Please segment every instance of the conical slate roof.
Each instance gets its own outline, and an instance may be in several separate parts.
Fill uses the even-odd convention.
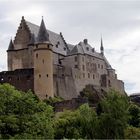
[[[42,18],[41,24],[39,30],[37,39],[38,43],[48,42],[49,40],[49,35],[46,29],[45,24],[43,19]]]
[[[104,50],[103,45],[102,36],[101,39],[101,45],[100,50],[103,51]]]
[[[11,38],[9,45],[8,50],[14,50],[14,45],[12,40]]]

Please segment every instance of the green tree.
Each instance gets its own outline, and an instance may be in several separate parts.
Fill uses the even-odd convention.
[[[75,138],[77,139],[82,138],[91,139],[96,138],[96,134],[97,120],[97,116],[94,110],[91,108],[86,104],[85,104],[80,107],[80,108],[75,111],[66,111],[60,114],[58,118],[56,118],[55,125],[55,138],[71,138],[69,139]]]
[[[78,110],[79,114],[78,119],[80,123],[81,134],[82,138],[91,139],[95,139],[97,134],[96,135],[96,131],[98,124],[98,120],[97,115],[94,109],[89,107],[89,105],[87,104],[85,104],[81,106],[80,107]]]
[[[53,115],[53,111],[52,107],[41,101],[33,94],[30,91],[26,93],[18,91],[14,87],[9,85],[10,84],[2,84],[4,85],[0,85],[0,134],[1,138],[7,138],[5,139],[12,138],[53,138],[53,130],[52,123]]]
[[[57,117],[54,124],[55,130],[55,138],[58,139],[68,138],[73,139],[71,138],[76,138],[76,139],[81,137],[80,134],[80,128],[79,123],[77,117],[78,119],[78,112],[76,111],[65,111],[61,113],[60,112],[59,117]]]
[[[100,103],[100,114],[98,111],[99,117],[99,123],[98,134],[98,138],[111,139],[125,138],[124,137],[124,130],[127,126],[127,123],[129,116],[128,110],[129,106],[129,102],[127,97],[116,91],[112,90],[107,94],[107,95]]]
[[[125,137],[123,138],[128,139],[140,139],[140,128],[137,128],[135,127],[130,126],[126,128],[124,132],[125,132]]]
[[[129,108],[130,117],[129,122],[129,124],[135,127],[139,127],[140,125],[140,107],[134,104],[131,104]]]

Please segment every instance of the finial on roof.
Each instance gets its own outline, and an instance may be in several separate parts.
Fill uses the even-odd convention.
[[[102,34],[101,36],[101,44],[100,49],[102,56],[104,53],[104,49],[103,45]]]
[[[25,16],[22,16],[22,20],[25,20],[24,17]]]
[[[43,18],[42,19],[41,24],[39,30],[37,39],[38,43],[48,42],[49,40],[49,35],[46,29],[45,24]]]
[[[13,38],[11,38],[8,49],[8,52],[10,50],[14,50],[14,45],[12,39]]]
[[[84,39],[83,41],[86,46],[88,43],[88,39]]]

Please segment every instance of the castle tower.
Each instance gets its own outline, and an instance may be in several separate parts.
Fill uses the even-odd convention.
[[[9,71],[13,70],[12,67],[12,59],[14,52],[14,45],[12,40],[11,38],[7,52],[8,60],[7,64],[8,62],[8,69]]]
[[[46,29],[43,19],[42,20],[39,31],[37,41],[37,43],[34,49],[34,91],[40,99],[44,99],[49,97],[53,97],[54,96],[53,87],[53,58],[52,45],[49,40],[49,35]]]
[[[104,55],[104,50],[102,38],[101,36],[101,43],[100,50],[102,55]]]

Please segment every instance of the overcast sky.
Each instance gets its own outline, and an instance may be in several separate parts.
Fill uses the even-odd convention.
[[[87,38],[89,43],[99,52],[101,35],[102,33],[104,47],[105,49],[105,54],[108,60],[115,69],[119,79],[122,79],[125,83],[125,88],[128,94],[133,93],[140,92],[140,42],[140,1],[130,0],[96,0],[98,1],[92,0],[47,0],[0,0],[0,71],[7,70],[7,59],[6,52],[11,36],[14,40],[14,38],[22,16],[24,16],[26,20],[36,24],[40,26],[41,19],[43,15],[44,20],[48,29],[58,33],[62,32],[64,37],[67,42],[73,44],[77,44],[85,38]]]

